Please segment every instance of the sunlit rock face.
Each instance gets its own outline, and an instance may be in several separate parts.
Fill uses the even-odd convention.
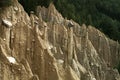
[[[1,17],[0,24],[0,80],[120,80],[120,76],[117,70],[112,68],[114,67],[118,64],[120,57],[120,47],[119,43],[108,38],[102,33],[98,30],[90,26],[83,25],[81,26],[72,20],[68,20],[63,18],[61,14],[56,10],[53,4],[50,4],[49,8],[41,7],[39,6],[37,7],[36,16],[32,11],[29,17],[21,5],[16,1],[15,1],[13,6],[4,9],[2,13],[0,13],[0,19]]]

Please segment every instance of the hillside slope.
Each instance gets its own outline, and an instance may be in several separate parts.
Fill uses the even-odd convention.
[[[32,11],[29,17],[21,5],[16,1],[15,1],[13,6],[4,9],[0,15],[1,20],[0,23],[0,75],[0,79],[3,80],[120,80],[120,76],[117,70],[112,68],[117,65],[120,58],[120,44],[106,37],[103,33],[96,29],[90,26],[86,27],[84,24],[81,26],[72,20],[68,20],[63,18],[61,14],[56,10],[53,4],[50,4],[49,8],[47,8],[39,6],[37,8],[37,17]]]

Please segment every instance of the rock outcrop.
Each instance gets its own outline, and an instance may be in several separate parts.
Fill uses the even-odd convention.
[[[36,15],[32,12],[31,11],[30,18],[24,10],[22,6],[21,6],[16,0],[12,6],[4,9],[0,14],[0,80],[120,80],[120,76],[117,70],[113,69],[118,63],[120,59],[120,45],[119,43],[108,38],[101,32],[93,27],[84,25],[84,24],[81,26],[72,20],[68,20],[63,18],[61,14],[56,10],[53,4],[50,4],[49,8],[38,6]]]

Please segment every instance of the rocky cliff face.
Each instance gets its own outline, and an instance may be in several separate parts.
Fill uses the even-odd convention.
[[[120,57],[120,45],[119,43],[108,38],[101,32],[98,30],[90,26],[80,25],[71,20],[64,19],[60,13],[56,10],[53,4],[50,4],[49,8],[42,7],[38,6],[37,9],[37,16],[32,12],[31,11],[30,18],[24,10],[22,6],[16,1],[15,1],[14,5],[3,10],[2,11],[0,15],[0,70],[0,80],[120,80],[120,76],[117,70],[112,68],[118,64]]]

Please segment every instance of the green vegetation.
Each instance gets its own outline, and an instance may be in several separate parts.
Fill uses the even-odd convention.
[[[120,74],[120,61],[117,67],[117,68]]]
[[[119,13],[120,15],[120,9],[119,11],[120,5],[120,1],[118,0],[68,0],[70,1],[66,0],[56,0],[58,1],[54,2],[58,10],[62,13],[64,17],[67,16],[65,17],[71,18],[76,21],[80,24],[86,23],[85,24],[94,26],[106,34],[106,35],[115,40],[119,40],[120,42],[120,17]]]
[[[0,0],[0,8],[7,7],[11,5],[12,5],[12,0]]]
[[[20,0],[20,3],[24,6],[25,10],[29,13],[31,10],[34,11],[36,6],[39,5],[48,7],[48,4],[49,6],[50,2],[53,2],[54,3],[58,11],[62,13],[63,16],[69,18],[67,19],[72,19],[79,23],[80,24],[86,23],[85,24],[94,26],[103,32],[112,39],[117,40],[120,42],[120,0]],[[119,73],[120,71],[120,64],[118,67]],[[4,0],[1,0],[0,2],[3,1],[4,3]],[[9,1],[11,0],[6,0]]]
[[[35,11],[36,10],[36,6],[39,5],[43,6],[48,7],[48,5],[54,0],[19,0],[19,1],[24,7],[27,12],[30,13],[30,11]]]

